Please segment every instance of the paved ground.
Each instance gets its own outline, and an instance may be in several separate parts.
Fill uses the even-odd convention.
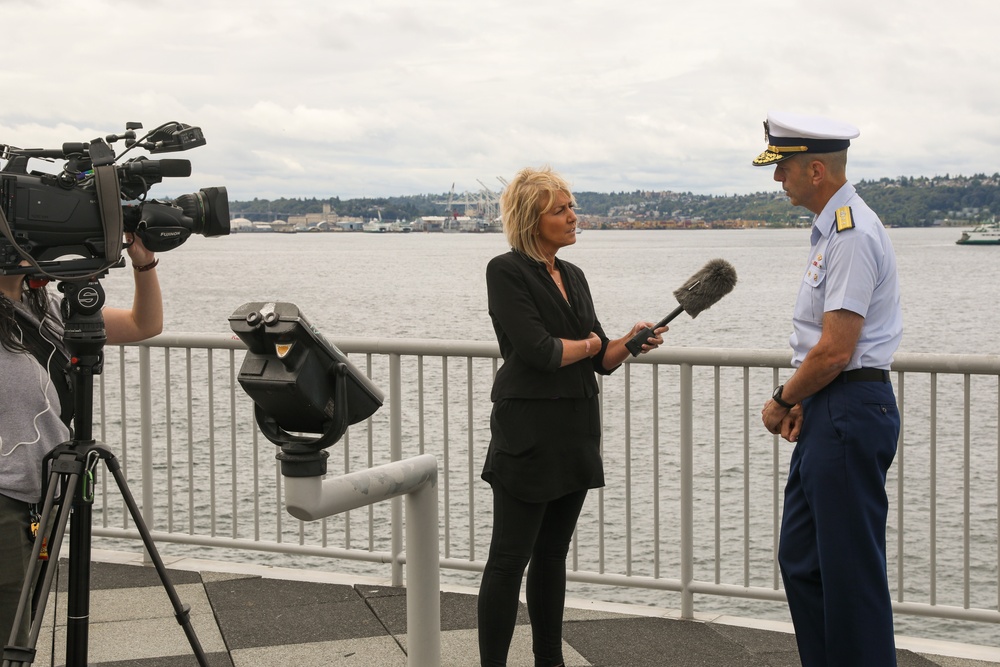
[[[191,607],[191,624],[212,667],[328,666],[407,667],[405,590],[336,575],[184,559],[168,563],[171,580],[181,601]],[[799,665],[793,639],[786,625],[764,622],[748,628],[746,619],[680,620],[664,610],[582,602],[580,606],[567,609],[564,633],[567,667],[793,667]],[[179,667],[199,664],[154,568],[141,565],[134,554],[94,551],[91,583],[88,664],[109,667]],[[476,596],[470,593],[445,591],[441,597],[441,666],[474,667],[478,664],[476,632]],[[1000,649],[900,638],[899,667],[1000,667]],[[37,643],[36,665],[49,665],[54,645],[55,664],[65,664],[65,593],[60,593],[46,610],[43,631]],[[509,659],[509,667],[533,667],[526,613],[522,612]]]

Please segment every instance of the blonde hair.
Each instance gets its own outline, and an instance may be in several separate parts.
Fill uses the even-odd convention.
[[[541,216],[553,208],[556,193],[563,193],[569,197],[571,205],[576,205],[568,183],[557,173],[548,166],[538,168],[525,168],[518,172],[505,189],[500,199],[500,206],[504,232],[511,247],[537,261],[548,261],[539,248],[536,233]]]

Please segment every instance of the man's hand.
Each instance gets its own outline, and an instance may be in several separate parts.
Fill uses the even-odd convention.
[[[788,413],[782,421],[780,427],[780,436],[791,443],[797,442],[803,421],[803,413],[801,404],[796,404]]]
[[[781,433],[781,426],[783,421],[789,414],[791,410],[782,406],[772,399],[769,399],[765,404],[761,413],[763,422],[766,428],[770,433],[775,434]]]

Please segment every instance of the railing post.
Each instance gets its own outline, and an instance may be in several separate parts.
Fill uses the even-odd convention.
[[[419,666],[440,664],[440,560],[439,535],[439,501],[436,477],[432,483],[428,483],[406,495],[406,561],[408,665]],[[436,459],[429,455],[423,455],[432,459],[436,470]]]
[[[693,373],[691,364],[683,363],[680,367],[680,521],[681,544],[680,549],[681,573],[681,617],[689,619],[693,618],[693,593],[690,588],[693,581],[693,560],[694,556],[693,539],[694,532],[693,521]]]
[[[152,419],[151,398],[152,392],[151,379],[150,348],[145,346],[139,346],[140,416],[140,437],[142,478],[141,482],[142,512],[143,523],[151,529],[154,525],[154,495],[152,429]],[[143,553],[143,561],[148,564],[152,562],[148,553],[144,548]]]
[[[390,460],[394,462],[402,460],[401,411],[401,355],[393,353],[389,355],[390,389],[389,413],[390,429]],[[402,499],[397,496],[390,501],[391,527],[391,551],[392,555],[391,570],[391,586],[400,587],[403,582],[403,569],[401,557],[404,548],[402,539],[403,527]],[[409,511],[410,507],[408,502],[407,507],[407,523],[411,519]]]
[[[312,521],[406,494],[407,524],[406,528],[407,602],[407,666],[412,667],[426,667],[440,664],[440,568],[438,506],[438,470],[436,457],[426,454],[337,477],[284,477],[286,510],[294,517],[304,521]]]

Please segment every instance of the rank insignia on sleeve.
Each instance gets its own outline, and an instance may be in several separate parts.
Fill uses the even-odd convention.
[[[845,206],[836,210],[835,216],[836,218],[836,227],[838,233],[855,227],[852,211],[850,206]]]

